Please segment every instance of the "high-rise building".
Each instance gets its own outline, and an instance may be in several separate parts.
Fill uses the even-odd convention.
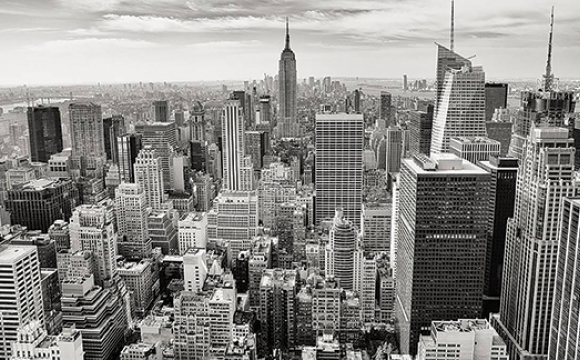
[[[75,209],[70,221],[71,250],[74,252],[81,250],[85,251],[92,250],[96,265],[94,276],[96,284],[103,284],[104,281],[113,277],[116,272],[116,257],[117,235],[114,226],[114,210],[112,204],[104,204],[102,205],[81,205]]]
[[[271,99],[269,95],[265,95],[260,97],[260,120],[259,124],[261,124],[270,125],[272,118],[272,110]]]
[[[72,214],[72,210],[77,204],[79,200],[78,193],[71,179],[64,179],[54,180],[42,179],[40,180],[33,180],[27,183],[16,185],[12,189],[7,191],[7,198],[5,202],[6,209],[10,214],[11,223],[25,226],[30,230],[40,230],[46,233],[51,225],[57,220],[67,220]]]
[[[105,151],[107,160],[112,160],[116,165],[119,161],[117,139],[117,138],[123,134],[125,125],[124,122],[124,117],[121,115],[114,115],[111,117],[103,119],[103,130]]]
[[[182,255],[186,253],[188,249],[192,248],[197,249],[205,249],[207,245],[208,222],[206,213],[198,213],[192,212],[184,215],[178,222],[178,231],[179,253]]]
[[[475,165],[451,154],[435,155],[430,158],[420,154],[411,159],[403,160],[398,187],[400,194],[398,240],[396,258],[396,296],[395,307],[396,325],[400,334],[401,352],[416,355],[420,331],[435,319],[452,318],[477,318],[481,315],[486,259],[487,206],[489,179],[489,174]]]
[[[491,178],[489,190],[488,215],[487,250],[483,309],[485,319],[490,312],[499,312],[499,300],[501,289],[502,272],[504,260],[507,219],[513,216],[518,166],[518,161],[514,158],[491,157],[489,161],[481,161],[476,164],[491,174]]]
[[[41,273],[36,248],[27,246],[12,246],[0,245],[0,282],[3,296],[0,297],[0,334],[0,359],[10,359],[12,354],[12,343],[17,340],[17,331],[19,326],[35,321],[43,322],[43,304],[41,288]]]
[[[460,158],[467,160],[475,164],[479,161],[487,161],[494,156],[499,156],[501,147],[499,142],[486,137],[456,137],[450,139],[449,152]]]
[[[337,208],[342,208],[346,219],[355,222],[359,221],[362,201],[363,169],[364,123],[362,114],[316,114],[316,144],[315,175],[316,197],[315,202],[316,222],[332,219]]]
[[[123,261],[118,263],[118,267],[117,272],[120,278],[122,279],[130,293],[133,305],[132,310],[138,313],[139,316],[143,316],[153,301],[155,296],[154,282],[153,275],[155,270],[152,269],[153,266],[151,260],[142,260],[138,262],[129,262]]]
[[[413,111],[409,112],[409,120],[407,124],[407,127],[409,131],[409,154],[416,155],[414,154],[422,153],[427,155],[430,154],[434,109],[433,105],[427,105],[427,111]]]
[[[360,319],[366,323],[376,321],[375,315],[376,301],[377,267],[377,262],[373,254],[364,250],[362,241],[358,241],[357,248],[354,254],[354,267],[353,290],[357,292],[359,298],[361,314]]]
[[[201,292],[203,288],[208,272],[206,254],[206,250],[202,248],[188,248],[183,254],[183,255],[184,291]]]
[[[353,96],[354,108],[355,113],[360,114],[362,111],[362,106],[361,91],[357,89],[354,92]]]
[[[404,74],[403,76],[403,80],[402,89],[405,91],[409,90],[408,89],[408,79],[407,74]]]
[[[243,163],[245,146],[244,141],[245,134],[243,109],[239,100],[228,100],[224,106],[222,117],[223,156],[223,188],[230,190],[241,190],[241,170]]]
[[[297,116],[297,81],[296,60],[294,52],[290,49],[290,37],[289,33],[288,20],[286,20],[286,36],[285,47],[281,55],[279,62],[279,70],[278,77],[279,91],[278,95],[279,101],[279,107],[277,127],[277,138],[295,138],[301,136]]]
[[[39,106],[37,107],[29,107],[27,112],[28,120],[28,126],[30,142],[30,159],[34,162],[42,162],[47,163],[52,155],[59,153],[63,150],[63,141],[60,111],[58,107],[49,107]]]
[[[387,122],[387,126],[394,125],[392,122],[391,116],[392,100],[392,96],[389,92],[383,91],[382,90],[380,94],[379,115],[379,119],[385,120]]]
[[[86,176],[97,175],[102,172],[102,168],[106,160],[103,120],[101,106],[91,102],[85,103],[76,102],[69,104],[69,114],[71,126],[72,148],[72,156],[73,166],[76,170],[80,170],[80,176]]]
[[[171,170],[173,153],[177,146],[176,131],[175,123],[171,122],[163,123],[155,122],[157,123],[143,123],[135,125],[135,131],[142,135],[142,142],[143,148],[149,147],[156,152],[156,154],[161,160],[161,165],[163,173],[163,184],[166,189],[170,189],[172,185],[172,177],[173,173]]]
[[[358,236],[357,231],[352,222],[345,219],[341,209],[337,209],[332,228],[330,231],[329,242],[326,248],[325,255],[325,270],[327,275],[334,278],[338,281],[340,287],[347,290],[354,290],[354,255]]]
[[[485,93],[486,121],[491,121],[493,115],[496,109],[507,109],[508,83],[495,83],[489,82],[485,84]]]
[[[408,149],[409,135],[409,131],[405,130],[398,126],[392,126],[387,129],[386,134],[386,157],[385,155],[386,163],[385,167],[387,174],[400,172],[401,160],[405,157]]]
[[[389,198],[386,203],[363,203],[361,214],[360,225],[365,250],[373,252],[389,252],[391,247],[390,240],[392,217],[392,203]]]
[[[115,191],[115,202],[116,218],[119,238],[118,241],[118,254],[129,260],[139,260],[150,257],[152,252],[151,240],[149,235],[148,222],[149,210],[147,206],[147,201],[145,193],[140,184],[126,183],[121,183]]]
[[[35,320],[21,325],[18,329],[18,333],[17,340],[13,343],[12,356],[8,359],[15,360],[48,359],[53,360],[84,360],[84,353],[82,345],[82,334],[73,326],[65,328],[59,336],[50,335],[43,329],[40,321]]]
[[[562,199],[575,195],[574,166],[574,149],[568,135],[568,130],[563,128],[537,128],[532,131],[525,145],[526,150],[520,163],[517,180],[514,215],[507,221],[506,244],[503,271],[498,325],[493,325],[506,341],[511,359],[545,358],[548,353],[548,343],[557,272],[558,232],[559,213]]]
[[[424,335],[420,337],[418,344],[418,351],[417,360],[440,360],[452,358],[461,359],[504,360],[510,359],[506,349],[506,344],[496,331],[486,319],[460,319],[459,320],[443,321],[432,321],[430,329],[430,335]]]
[[[486,136],[485,107],[485,74],[482,67],[473,67],[469,61],[459,70],[450,69],[446,72],[438,103],[435,112],[432,131],[431,154],[436,154],[448,152],[450,138],[463,136],[470,137],[478,136],[482,137]]]
[[[578,358],[580,335],[579,329],[578,306],[580,271],[580,247],[578,227],[580,220],[580,197],[563,198],[558,238],[559,245],[556,267],[556,276],[554,290],[554,305],[551,318],[548,360],[573,360]]]
[[[170,113],[169,102],[166,100],[159,100],[153,102],[154,122],[166,123],[170,122]]]
[[[251,156],[254,171],[260,171],[263,166],[263,158],[266,153],[269,149],[269,140],[268,133],[263,131],[246,131],[245,134],[246,137],[245,142],[245,154]]]
[[[447,70],[451,69],[456,70],[460,70],[463,66],[467,65],[471,65],[471,62],[467,59],[458,54],[451,49],[451,50],[439,44],[436,44],[438,49],[437,60],[436,87],[436,106],[437,106],[444,91],[444,86],[446,74]]]
[[[205,111],[204,107],[202,103],[196,100],[193,105],[189,121],[190,121],[191,133],[191,141],[195,141],[204,142],[206,139],[206,133],[205,135],[206,128]]]
[[[119,159],[119,168],[121,181],[129,182],[133,183],[135,180],[134,165],[139,154],[142,149],[142,136],[139,134],[125,134],[117,137],[117,145],[118,149],[117,152]]]
[[[151,238],[152,248],[160,248],[164,255],[171,254],[177,254],[179,251],[177,227],[176,229],[174,218],[177,216],[176,211],[164,209],[162,210],[153,210],[149,216],[148,220],[149,232]]]
[[[164,200],[164,192],[165,188],[163,178],[162,165],[162,161],[155,150],[147,148],[141,150],[134,165],[135,182],[140,185],[145,194],[147,206],[151,207],[154,209],[160,209],[161,205]]]
[[[512,136],[513,123],[506,121],[487,121],[486,124],[486,129],[488,138],[498,141],[501,145],[500,150],[500,156],[505,157],[508,153]]]
[[[294,349],[296,337],[295,308],[295,299],[297,291],[297,274],[295,270],[268,269],[263,272],[260,284],[260,306],[259,319],[261,320],[263,337],[261,339],[268,352],[277,349],[283,352]]]

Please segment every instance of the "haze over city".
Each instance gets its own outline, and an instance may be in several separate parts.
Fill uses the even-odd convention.
[[[33,85],[153,81],[236,80],[261,77],[265,73],[274,73],[284,31],[284,17],[289,16],[293,48],[298,54],[298,78],[329,75],[347,77],[398,78],[405,72],[412,78],[433,78],[436,52],[434,41],[447,45],[449,37],[449,2],[445,0],[423,1],[365,0],[318,1],[292,0],[286,1],[230,0],[40,0],[12,1],[4,0],[0,5],[0,41],[3,51],[0,85]],[[544,1],[506,1],[493,0],[484,2],[456,1],[456,49],[466,56],[477,55],[474,64],[484,64],[489,79],[537,78],[545,65],[549,4]],[[580,2],[572,0],[555,0],[556,14],[553,66],[558,77],[568,79],[580,77],[576,59],[580,58]]]

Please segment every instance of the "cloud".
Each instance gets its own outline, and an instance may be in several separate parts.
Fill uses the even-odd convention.
[[[66,52],[78,50],[80,52],[89,52],[89,51],[115,48],[130,49],[142,49],[147,48],[160,47],[161,45],[155,43],[142,40],[137,40],[122,38],[86,38],[82,39],[55,40],[47,41],[39,45],[28,45],[23,48],[28,51],[55,52]]]

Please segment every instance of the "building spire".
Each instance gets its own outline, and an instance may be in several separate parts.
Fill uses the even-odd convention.
[[[289,28],[289,24],[288,17],[286,17],[286,34],[285,49],[290,50],[290,41]]]
[[[550,91],[554,80],[554,76],[552,73],[551,65],[552,49],[553,32],[554,18],[554,6],[552,6],[551,10],[550,33],[549,35],[548,54],[546,69],[546,72],[544,76],[544,91]]]
[[[451,18],[450,37],[450,50],[453,51],[454,51],[454,0],[452,0],[451,3]]]

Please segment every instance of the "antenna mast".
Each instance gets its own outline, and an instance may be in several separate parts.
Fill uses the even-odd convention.
[[[451,3],[451,19],[450,38],[450,50],[453,51],[454,51],[454,0],[452,0]]]
[[[552,73],[551,65],[552,49],[553,34],[554,16],[554,6],[552,6],[551,13],[550,29],[548,49],[548,55],[546,69],[546,73],[544,76],[544,91],[550,91],[554,80],[554,76]]]

